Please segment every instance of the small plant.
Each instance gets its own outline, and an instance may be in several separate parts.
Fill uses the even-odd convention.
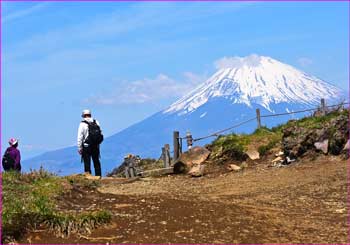
[[[242,135],[230,134],[230,135],[218,137],[212,144],[210,148],[212,152],[211,157],[214,158],[220,158],[223,156],[237,160],[245,160],[247,155],[243,152],[246,150],[246,146],[249,144],[250,140],[248,136],[243,134]]]
[[[253,132],[253,135],[263,136],[264,135],[268,135],[272,133],[272,130],[271,130],[265,126],[263,126],[257,129]]]
[[[55,198],[64,192],[69,183],[83,186],[89,188],[93,188],[99,184],[95,181],[84,180],[84,178],[61,178],[52,174],[41,168],[40,170],[22,174],[15,172],[6,172],[2,174],[2,195],[3,199],[2,206],[2,242],[7,242],[15,240],[22,236],[26,229],[38,227],[39,225],[46,224],[54,230],[61,236],[70,234],[77,231],[81,232],[85,232],[94,228],[98,225],[110,221],[111,215],[106,211],[100,211],[92,213],[87,213],[78,215],[59,213],[55,207]]]
[[[277,143],[281,140],[277,138],[274,139],[272,139],[268,144],[259,146],[258,149],[258,153],[259,151],[260,156],[264,156],[267,152],[277,145]]]
[[[91,213],[87,213],[78,215],[66,214],[62,214],[60,213],[47,215],[42,217],[42,223],[46,225],[49,229],[51,231],[57,236],[63,238],[68,236],[73,233],[78,234],[91,233],[91,230],[102,224],[107,223],[111,220],[111,213],[103,210],[104,211],[99,211]]]
[[[77,175],[75,176],[71,176],[63,177],[71,184],[69,185],[94,189],[98,188],[100,185],[100,181],[98,180],[92,180],[88,179],[81,175]]]

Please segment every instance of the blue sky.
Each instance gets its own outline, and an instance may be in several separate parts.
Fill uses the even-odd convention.
[[[2,134],[3,150],[9,137],[19,137],[23,158],[27,158],[43,152],[75,144],[81,109],[90,108],[101,124],[107,137],[163,109],[214,73],[216,61],[224,57],[245,56],[252,54],[266,55],[296,67],[346,90],[348,86],[348,43],[349,15],[347,2],[187,2],[2,2]]]

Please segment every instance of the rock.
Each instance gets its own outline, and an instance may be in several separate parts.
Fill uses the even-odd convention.
[[[293,162],[297,160],[295,159],[293,159],[287,156],[286,159],[285,163],[286,162],[288,164],[292,163]]]
[[[327,120],[321,124],[319,122],[310,120],[310,124],[305,125],[296,123],[289,123],[289,127],[283,129],[282,144],[282,148],[285,157],[289,157],[291,159],[296,159],[302,156],[308,152],[317,149],[321,151],[325,154],[339,155],[339,154],[343,153],[343,149],[348,140],[349,130],[348,123],[349,125],[349,120],[348,113],[336,114],[331,120],[327,121]]]
[[[260,159],[260,156],[258,151],[254,150],[247,150],[249,151],[245,152],[251,160],[255,160]]]
[[[98,180],[102,178],[99,176],[86,175],[85,178],[91,180]]]
[[[204,175],[204,173],[205,165],[199,164],[193,166],[192,167],[189,172],[188,174],[192,176],[193,177],[200,177]]]
[[[195,164],[200,164],[204,162],[208,157],[210,153],[210,151],[204,147],[196,146],[190,150],[186,152],[185,152],[180,156],[179,160],[188,166],[191,166]]]
[[[236,172],[241,170],[241,167],[234,164],[230,164],[228,167],[229,170],[232,171],[236,171]]]
[[[278,156],[280,157],[278,157],[273,160],[272,159],[272,163],[280,162],[283,161],[282,157]]]
[[[194,165],[199,165],[203,163],[208,157],[210,155],[210,151],[203,147],[197,146],[194,147],[188,151],[183,153],[174,165],[174,173],[182,173],[186,172],[191,169]]]
[[[314,143],[314,147],[315,146],[317,150],[321,150],[324,154],[327,154],[328,152],[328,146],[329,140],[327,139],[321,142],[318,142]]]
[[[275,157],[283,156],[284,154],[284,152],[283,151],[279,151],[279,152],[275,154]]]
[[[334,155],[339,155],[344,147],[346,143],[346,138],[345,140],[346,134],[344,138],[344,136],[340,131],[336,131],[333,135],[331,139],[330,138],[329,147],[329,152]]]

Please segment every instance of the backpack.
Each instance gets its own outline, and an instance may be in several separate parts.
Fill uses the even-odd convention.
[[[11,157],[7,149],[2,159],[2,165],[5,171],[7,171],[13,169],[14,169],[15,160]]]
[[[88,124],[88,131],[89,133],[87,138],[84,142],[90,145],[95,146],[101,144],[104,138],[101,130],[99,126],[97,125],[96,120],[93,120],[92,124],[86,121],[81,121]]]

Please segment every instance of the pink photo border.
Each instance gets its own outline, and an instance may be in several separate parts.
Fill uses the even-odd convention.
[[[2,2],[348,2],[348,25],[350,28],[350,0],[0,0],[0,131],[2,136],[2,105],[3,107],[2,98],[2,35]],[[348,159],[347,166],[347,205],[346,205],[348,217],[347,221],[348,229],[348,244],[350,244],[350,159]],[[0,243],[2,239],[2,170],[0,166],[0,215]],[[350,62],[350,31],[348,28],[348,62]],[[0,150],[2,150],[3,144],[1,136],[0,139]],[[350,81],[348,81],[348,88],[349,94],[350,92]],[[348,66],[348,78],[350,78],[350,69]],[[277,245],[275,244],[264,244],[267,245]],[[350,99],[350,93],[347,97]],[[249,245],[257,245],[255,244],[246,244]],[[303,245],[309,245],[308,243]]]

